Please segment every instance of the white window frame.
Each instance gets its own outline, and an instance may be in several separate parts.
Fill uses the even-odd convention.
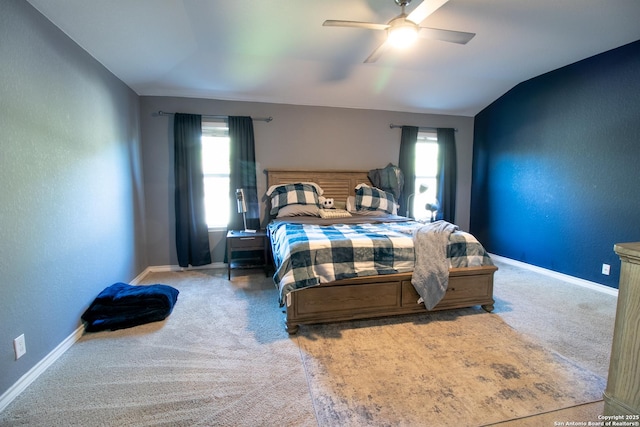
[[[437,192],[437,160],[438,154],[437,133],[433,131],[420,131],[416,140],[415,163],[415,193],[412,201],[413,205],[412,210],[414,218],[420,220],[430,220],[431,213],[425,209],[425,205],[436,200]],[[428,186],[427,190],[421,194],[420,187],[423,184]]]
[[[230,145],[228,124],[225,120],[207,119],[202,119],[202,145],[203,179],[205,191],[205,198],[204,203],[208,230],[222,230],[228,227],[230,208],[229,192],[230,172]],[[226,165],[224,162],[225,152],[227,160]],[[225,143],[226,138],[226,146],[216,145]],[[226,179],[226,186],[222,184]]]

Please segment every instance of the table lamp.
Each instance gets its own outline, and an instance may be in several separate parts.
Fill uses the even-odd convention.
[[[247,208],[243,188],[238,188],[240,189],[236,189],[237,209],[238,213],[242,213],[243,217],[244,229],[245,232],[256,232],[256,230],[251,230],[247,228],[246,216]]]

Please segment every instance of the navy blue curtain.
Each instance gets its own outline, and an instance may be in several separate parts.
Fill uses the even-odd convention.
[[[437,128],[438,152],[438,182],[437,197],[440,204],[440,208],[437,214],[437,218],[451,223],[455,222],[456,204],[457,167],[455,137],[455,130],[451,128]]]
[[[176,113],[174,117],[174,170],[175,192],[176,242],[178,262],[181,267],[206,265],[211,263],[208,230],[206,219],[204,201],[204,189],[202,165],[201,128],[201,115],[196,115]]]
[[[404,175],[404,187],[399,199],[400,208],[398,214],[405,216],[413,216],[412,207],[407,205],[409,196],[415,192],[415,155],[418,132],[419,128],[414,126],[402,126],[399,160],[398,166],[402,171]]]
[[[229,197],[232,202],[230,216],[229,229],[244,229],[243,216],[237,212],[237,208],[235,192],[238,188],[243,188],[247,207],[247,228],[252,229],[260,229],[260,223],[259,206],[257,194],[255,151],[255,143],[252,117],[230,116],[228,120],[230,143],[230,190]]]

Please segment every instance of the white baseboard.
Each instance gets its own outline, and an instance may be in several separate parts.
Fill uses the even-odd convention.
[[[135,285],[140,284],[145,277],[151,273],[162,272],[190,271],[195,270],[201,270],[223,268],[227,268],[227,264],[222,262],[216,262],[203,266],[191,267],[181,267],[177,265],[173,265],[151,266],[148,267],[131,281],[130,284]]]
[[[618,296],[618,289],[613,288],[594,282],[582,279],[529,264],[519,261],[493,254],[489,254],[493,260],[516,266],[525,269],[574,284],[580,286],[601,292],[609,295]]]
[[[76,342],[80,339],[84,332],[84,325],[81,325],[40,361],[31,369],[27,372],[4,393],[0,397],[0,413],[48,368],[59,358]],[[219,262],[200,267],[192,267],[184,268],[175,265],[159,266],[151,266],[147,268],[130,281],[130,284],[137,285],[149,274],[153,272],[158,272],[181,271],[218,268],[226,268],[226,263]]]
[[[217,262],[201,266],[181,267],[177,265],[173,265],[153,266],[148,267],[141,275],[146,272],[146,274],[154,272],[168,272],[183,271],[204,270],[222,268],[227,268],[227,264],[222,262]]]
[[[139,274],[133,279],[130,282],[131,285],[137,285],[152,271],[152,267],[148,267]]]
[[[84,331],[84,325],[81,325],[46,356],[31,369],[26,373],[4,393],[0,397],[0,413],[19,395],[71,347],[74,343],[80,339]]]

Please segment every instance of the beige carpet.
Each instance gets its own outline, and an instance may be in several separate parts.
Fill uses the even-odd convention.
[[[203,270],[175,273],[153,273],[144,283],[166,283],[181,290],[174,312],[165,321],[114,332],[86,334],[0,414],[0,426],[72,425],[77,426],[146,426],[151,425],[190,426],[285,426],[480,425],[516,419],[601,399],[611,338],[609,334],[615,313],[615,299],[570,285],[573,298],[547,302],[548,278],[502,267],[496,278],[496,314],[487,314],[476,308],[389,319],[301,327],[298,335],[290,338],[284,330],[275,287],[259,273],[235,276],[228,282],[225,270]],[[544,331],[561,322],[583,325],[580,335],[558,338],[562,328],[547,337]],[[590,346],[595,357],[578,352],[563,352],[566,346],[580,349]],[[539,302],[563,307],[561,311],[540,312]],[[602,322],[604,327],[589,327],[592,321]],[[535,426],[536,417],[525,420]],[[562,316],[576,317],[569,322]]]
[[[544,276],[519,267],[503,263],[495,263],[500,267],[495,277],[494,297],[496,301],[494,313],[519,332],[543,343],[545,347],[549,348],[604,377],[608,375],[609,359],[612,341],[617,297],[612,295],[580,287],[553,277]]]
[[[0,415],[0,426],[158,426],[312,426],[317,425],[298,349],[283,329],[275,290],[271,281],[259,276],[226,281],[226,270],[208,270],[179,273],[154,273],[144,283],[164,283],[179,288],[180,294],[172,314],[164,321],[122,330],[86,334]]]

